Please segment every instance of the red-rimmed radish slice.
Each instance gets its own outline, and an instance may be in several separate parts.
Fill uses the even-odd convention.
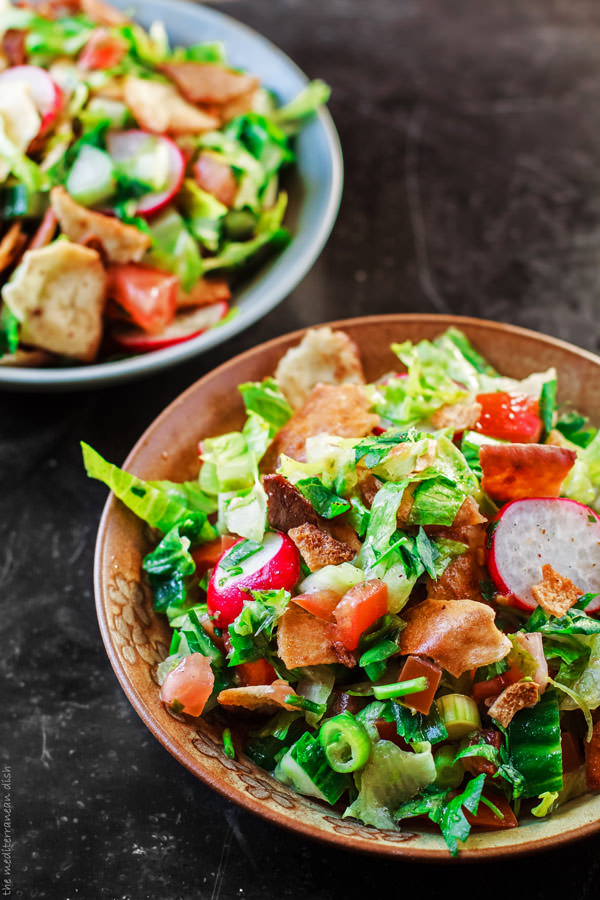
[[[116,164],[130,164],[131,174],[143,182],[154,183],[158,180],[165,188],[148,194],[140,198],[136,211],[139,215],[152,216],[168,205],[180,189],[185,173],[186,162],[183,153],[173,141],[163,135],[156,135],[140,130],[108,133],[106,142],[108,153]]]
[[[48,130],[60,112],[63,102],[63,95],[58,85],[45,70],[37,66],[29,65],[11,67],[0,73],[0,86],[18,82],[24,83],[28,86],[31,97],[41,117],[40,134]]]
[[[150,334],[138,328],[132,327],[117,328],[113,332],[113,338],[118,345],[127,350],[138,353],[154,351],[167,348],[184,342],[198,336],[215,325],[227,314],[228,304],[224,301],[212,305],[177,314],[174,320],[161,332],[157,334]]]
[[[531,612],[537,605],[530,589],[543,580],[542,565],[549,564],[561,575],[569,579],[584,593],[600,593],[600,518],[587,506],[566,498],[529,498],[508,503],[496,517],[490,528],[486,560],[491,577],[500,593],[511,597],[515,606]],[[600,609],[600,596],[591,602],[586,611],[593,612]]]
[[[231,550],[226,551],[217,564],[209,581],[207,592],[207,602],[209,613],[214,616],[219,627],[227,626],[236,618],[242,608],[244,599],[249,598],[247,590],[292,590],[300,575],[300,560],[297,548],[288,536],[279,532],[267,532],[263,539],[262,548],[240,562],[233,575],[223,565],[223,560]]]

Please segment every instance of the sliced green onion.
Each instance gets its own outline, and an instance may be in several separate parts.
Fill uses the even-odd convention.
[[[457,693],[453,693],[437,699],[438,710],[451,740],[455,740],[463,737],[472,731],[481,728],[481,722],[477,705],[471,697]]]
[[[319,738],[329,764],[334,771],[341,773],[350,773],[362,768],[368,761],[371,750],[371,742],[366,729],[354,716],[346,712],[327,720],[320,729]]]
[[[325,704],[316,703],[304,697],[294,694],[290,694],[285,697],[284,701],[288,706],[292,706],[302,710],[322,716],[326,709]]]
[[[448,744],[441,747],[434,753],[434,760],[436,771],[436,775],[435,784],[442,788],[457,788],[462,782],[464,778],[464,767],[461,761],[455,759],[456,755],[456,746]]]
[[[233,744],[231,732],[229,728],[225,728],[222,735],[224,751],[226,756],[231,759],[235,759],[235,749]]]
[[[379,700],[385,700],[421,692],[427,689],[428,685],[428,679],[424,676],[386,685],[374,685],[373,690],[374,696]]]

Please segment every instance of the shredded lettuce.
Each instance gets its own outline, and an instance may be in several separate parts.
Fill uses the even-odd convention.
[[[228,208],[217,200],[213,195],[201,189],[193,179],[186,179],[180,192],[179,199],[187,227],[202,246],[211,252],[216,252],[219,246],[224,218],[228,212]]]
[[[355,777],[359,795],[344,813],[344,817],[352,816],[369,825],[384,829],[392,829],[396,827],[394,813],[401,804],[435,781],[436,771],[430,744],[426,742],[418,745],[416,752],[405,751],[389,741],[378,740],[374,745],[369,760],[361,771]]]
[[[302,126],[307,118],[315,114],[319,107],[327,103],[331,93],[329,86],[322,81],[317,79],[310,82],[297,97],[284,106],[273,111],[271,118],[287,136],[296,134]]]
[[[179,533],[179,527],[175,526],[163,538],[154,550],[146,556],[143,562],[143,567],[153,593],[154,608],[160,612],[164,612],[169,607],[182,607],[188,599],[188,589],[191,577],[195,572],[195,563],[189,551],[190,540]]]
[[[281,191],[274,207],[262,211],[259,217],[256,228],[256,236],[246,241],[225,243],[218,254],[204,260],[204,268],[206,272],[227,268],[235,268],[246,263],[261,250],[269,245],[275,249],[282,249],[290,242],[290,234],[286,228],[281,226],[287,205],[287,194]]]
[[[269,646],[279,619],[286,609],[290,599],[290,593],[282,589],[277,591],[250,591],[251,599],[245,600],[242,610],[228,629],[232,650],[228,664],[232,666],[257,660],[269,655]]]
[[[150,233],[153,243],[148,256],[149,261],[179,277],[182,289],[187,292],[191,291],[203,273],[204,265],[196,242],[188,230],[182,217],[173,208],[169,208],[152,219],[150,226]]]
[[[146,482],[108,462],[88,445],[81,442],[84,464],[88,476],[101,481],[109,487],[119,499],[140,518],[165,534],[178,524],[186,522],[186,534],[196,540],[206,541],[216,537],[216,531],[208,521],[207,516],[216,509],[216,505],[195,481],[179,484],[167,481]]]

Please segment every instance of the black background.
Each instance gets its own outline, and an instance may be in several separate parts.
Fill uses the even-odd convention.
[[[133,900],[355,898],[376,895],[440,898],[458,896],[597,899],[600,871],[598,838],[538,856],[470,867],[382,861],[321,846],[260,821],[210,791],[173,760],[142,725],[117,684],[100,640],[93,604],[92,561],[95,534],[106,491],[83,477],[77,441],[82,437],[115,462],[121,462],[140,433],[179,391],[226,358],[267,338],[315,322],[362,313],[412,311],[468,313],[534,327],[597,351],[600,341],[596,315],[600,292],[600,7],[595,0],[247,0],[219,5],[277,42],[311,76],[322,76],[334,87],[331,108],[342,139],[346,171],[344,200],[332,238],[313,271],[279,308],[232,343],[179,368],[139,383],[83,394],[47,396],[0,394],[0,589],[2,604],[2,758],[13,767],[13,894],[26,898]]]

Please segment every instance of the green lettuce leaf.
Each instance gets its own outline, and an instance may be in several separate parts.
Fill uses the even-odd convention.
[[[350,509],[350,504],[348,501],[334,493],[331,489],[327,488],[319,478],[315,477],[311,477],[297,481],[296,486],[302,494],[311,504],[319,516],[328,519],[334,518],[342,514]]]
[[[331,90],[327,84],[320,80],[313,80],[303,89],[299,95],[287,104],[277,109],[271,114],[271,118],[287,136],[296,134],[304,124],[306,119],[314,115],[319,108],[328,102]]]
[[[195,574],[195,563],[189,551],[190,540],[179,533],[179,527],[175,525],[164,537],[154,550],[144,558],[143,568],[147,575],[147,579],[153,593],[154,609],[162,613],[169,607],[183,607],[188,599],[188,589],[191,577]]]
[[[389,741],[378,740],[374,745],[369,760],[364,767],[355,777],[358,790],[358,798],[344,811],[344,817],[352,816],[369,825],[384,829],[392,829],[396,827],[394,814],[400,805],[426,787],[434,782],[436,775],[435,765],[430,744],[426,743],[419,745],[417,752],[405,751]]]
[[[6,304],[2,304],[0,308],[0,356],[14,354],[18,348],[19,336],[19,321]]]
[[[88,445],[81,442],[84,464],[88,476],[101,481],[109,487],[120,500],[140,518],[151,526],[166,534],[176,525],[186,522],[186,534],[193,539],[205,541],[215,538],[217,534],[213,526],[208,522],[207,515],[215,509],[215,504],[195,482],[191,482],[179,484],[166,481],[146,482],[108,462]]]
[[[183,185],[178,198],[188,228],[201,245],[211,252],[216,252],[220,243],[224,216],[228,214],[228,208],[217,200],[213,195],[201,189],[193,179],[186,179]]]
[[[204,269],[203,260],[196,241],[187,229],[183,219],[173,208],[169,208],[152,219],[149,228],[153,244],[147,258],[161,269],[174,273],[180,280],[182,289],[187,292],[191,291],[203,273]]]
[[[250,662],[268,656],[271,642],[279,619],[285,611],[290,599],[290,593],[282,589],[278,591],[249,591],[251,599],[245,600],[242,610],[228,629],[232,650],[229,660],[229,666]]]

